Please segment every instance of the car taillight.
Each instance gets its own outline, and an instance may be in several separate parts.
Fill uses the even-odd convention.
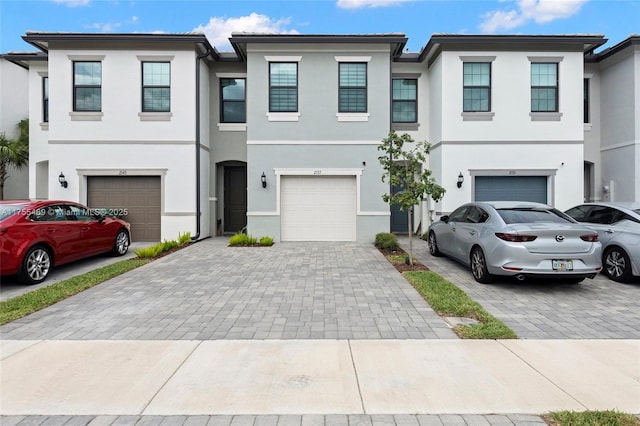
[[[598,242],[599,240],[599,236],[596,232],[595,234],[591,234],[585,235],[580,236],[580,237],[583,241],[592,242]]]
[[[495,233],[496,236],[501,239],[506,241],[513,242],[527,242],[534,241],[537,237],[538,236],[529,235],[525,235],[506,233]]]

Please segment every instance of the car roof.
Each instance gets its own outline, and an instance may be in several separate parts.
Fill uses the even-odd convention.
[[[624,213],[629,213],[634,215],[640,218],[640,213],[637,211],[640,210],[640,203],[634,202],[614,202],[605,201],[601,202],[593,202],[583,203],[579,205],[596,206],[605,206],[617,208],[626,212]]]
[[[539,208],[548,209],[552,207],[545,204],[535,202],[517,201],[485,201],[483,202],[479,202],[473,203],[479,205],[487,205],[492,207],[495,209],[500,209],[523,208]]]

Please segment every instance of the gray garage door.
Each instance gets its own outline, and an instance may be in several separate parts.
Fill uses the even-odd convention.
[[[527,201],[536,202],[548,204],[547,189],[547,176],[475,176],[475,201]]]
[[[90,208],[120,209],[127,212],[122,218],[131,224],[132,240],[145,242],[160,241],[161,237],[161,189],[160,176],[130,176],[126,177],[114,176],[89,176],[87,181],[88,186],[87,203]]]

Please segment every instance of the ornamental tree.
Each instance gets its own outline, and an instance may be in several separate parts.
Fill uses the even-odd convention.
[[[392,130],[378,147],[378,151],[385,153],[378,158],[384,170],[382,177],[382,182],[388,182],[391,186],[401,188],[394,194],[386,193],[382,195],[383,200],[391,205],[397,205],[401,211],[406,211],[408,216],[409,254],[409,264],[413,266],[412,223],[412,207],[418,204],[423,198],[429,197],[438,202],[443,196],[446,190],[436,183],[430,170],[422,167],[430,150],[431,145],[425,141],[417,142],[407,133],[399,135]]]
[[[4,133],[0,133],[0,200],[4,200],[4,186],[5,182],[9,177],[9,168],[12,167],[18,169],[28,165],[29,155],[29,121],[26,119],[19,122],[18,126],[20,130],[20,136],[16,140],[7,139]]]

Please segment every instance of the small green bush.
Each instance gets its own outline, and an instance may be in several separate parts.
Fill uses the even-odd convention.
[[[230,237],[229,241],[229,245],[234,246],[238,245],[243,246],[255,245],[257,242],[257,238],[243,233],[237,233]]]
[[[178,237],[178,245],[181,246],[182,246],[189,243],[191,240],[191,236],[190,232],[186,232],[188,233],[180,234],[179,232]]]
[[[179,245],[178,241],[175,240],[167,241],[166,240],[162,242],[162,251],[168,251],[179,246]]]
[[[398,249],[399,247],[398,241],[396,235],[389,233],[378,233],[375,238],[375,245],[378,249],[382,250],[393,251]]]
[[[164,243],[158,243],[151,246],[134,250],[134,253],[140,258],[153,258],[159,255],[163,251]]]
[[[264,236],[260,238],[259,244],[262,246],[271,246],[274,244],[274,240],[272,237]]]

